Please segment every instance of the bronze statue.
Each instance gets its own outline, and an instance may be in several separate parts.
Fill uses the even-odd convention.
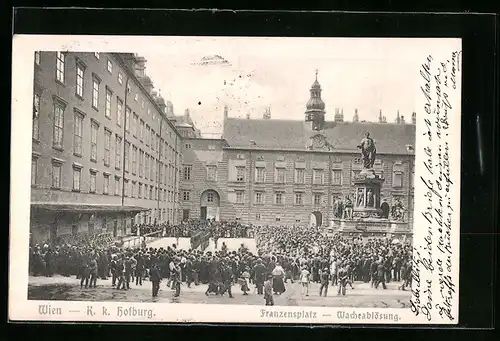
[[[365,138],[362,139],[361,143],[356,148],[361,149],[361,153],[363,162],[363,166],[365,169],[369,169],[373,168],[374,163],[376,155],[376,149],[375,144],[373,140],[370,136],[370,133],[366,132],[365,134]]]

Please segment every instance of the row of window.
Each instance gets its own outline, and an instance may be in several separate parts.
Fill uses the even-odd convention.
[[[160,151],[163,146],[163,138],[160,139],[159,135],[155,133],[153,129],[142,120],[139,121],[138,115],[134,112],[131,122],[131,108],[125,108],[125,127],[126,131],[130,131],[131,125],[133,137],[139,137],[140,141],[143,141],[154,150]],[[86,65],[82,62],[77,60],[76,75],[76,95],[83,99],[84,95],[84,85]],[[65,54],[61,52],[57,52],[56,59],[56,80],[64,85],[65,79]],[[99,97],[101,80],[96,74],[92,74],[92,107],[99,111]],[[105,117],[111,118],[113,91],[106,85],[105,102]],[[117,125],[121,127],[123,118],[123,101],[118,97],[116,97],[117,107],[116,113],[117,117]],[[154,121],[159,121],[160,117],[156,115],[155,110],[147,109],[148,116],[152,115]],[[108,59],[107,69],[109,73],[112,73],[113,65],[112,61]],[[40,64],[40,53],[35,53],[35,63]],[[118,82],[123,85],[123,76],[121,72],[118,73]],[[39,96],[35,98],[35,106],[39,111]],[[58,127],[62,129],[63,118],[59,118]],[[141,98],[141,107],[145,109],[145,101]],[[139,101],[139,96],[137,92],[134,97],[134,101]],[[130,84],[126,91],[130,94]],[[166,146],[164,155],[168,155]],[[140,126],[140,133],[138,136],[138,126]],[[172,138],[172,132],[169,132],[169,137]],[[56,140],[55,145],[61,145]],[[58,107],[58,113],[62,110]],[[97,59],[99,54],[95,53]],[[38,121],[36,125],[38,128]],[[62,134],[60,139],[62,141]]]
[[[123,196],[128,196],[153,200],[167,201],[169,202],[176,201],[176,192],[165,189],[158,188],[152,185],[144,184],[140,182],[132,181],[125,179],[124,181]],[[58,162],[52,162],[52,176],[51,187],[55,189],[61,189],[62,175],[62,163]],[[81,191],[82,175],[82,167],[74,164],[72,175],[73,179],[72,188],[73,191]],[[37,186],[38,158],[32,158],[31,171],[31,185]],[[89,170],[89,193],[96,193],[97,170]],[[106,195],[110,194],[110,174],[103,174],[103,183],[102,194]],[[114,195],[122,196],[121,176],[114,176]]]
[[[325,183],[325,171],[316,169],[313,172],[312,183],[315,184],[321,185]],[[255,183],[266,183],[266,168],[257,167],[255,170]],[[206,166],[206,181],[217,181],[217,166]],[[286,178],[285,176],[286,168],[275,168],[274,183],[285,183]],[[332,185],[343,185],[343,170],[332,170]],[[294,184],[304,184],[306,172],[305,169],[295,169]],[[395,171],[393,174],[393,187],[402,187],[403,183],[403,173],[399,171]],[[246,168],[237,166],[236,169],[236,182],[245,182]],[[192,166],[188,165],[183,167],[183,180],[192,180]],[[358,174],[360,170],[353,170],[354,175]]]

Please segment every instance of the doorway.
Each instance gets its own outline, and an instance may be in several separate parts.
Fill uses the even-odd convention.
[[[219,221],[220,217],[220,197],[218,193],[214,190],[206,190],[201,194],[200,203],[200,218],[203,220],[212,220]]]
[[[322,213],[318,211],[315,211],[311,213],[310,220],[310,225],[315,227],[322,226],[323,221],[322,220]]]

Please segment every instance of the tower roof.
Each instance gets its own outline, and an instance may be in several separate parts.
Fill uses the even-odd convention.
[[[316,77],[314,82],[311,87],[310,91],[311,95],[309,100],[306,105],[306,112],[317,111],[324,111],[325,107],[325,103],[322,101],[321,96],[321,87],[319,83],[317,78],[318,74],[318,70],[316,70]]]

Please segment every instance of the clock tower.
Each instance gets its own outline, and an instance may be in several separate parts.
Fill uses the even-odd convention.
[[[316,70],[316,77],[314,82],[311,87],[310,92],[310,98],[306,105],[305,118],[305,122],[312,122],[312,129],[318,131],[323,129],[325,121],[325,104],[321,98],[321,87],[318,81],[318,70]]]

